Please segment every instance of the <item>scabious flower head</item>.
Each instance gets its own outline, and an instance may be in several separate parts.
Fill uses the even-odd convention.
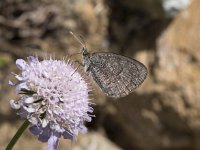
[[[92,115],[90,115],[93,111],[89,97],[89,93],[90,89],[86,79],[83,74],[79,73],[77,66],[69,60],[56,60],[50,59],[39,61],[37,57],[29,56],[27,63],[25,60],[21,59],[16,60],[17,67],[21,70],[21,74],[14,74],[16,79],[19,81],[15,84],[9,80],[9,84],[16,87],[16,93],[20,95],[19,100],[10,100],[10,104],[13,109],[17,109],[19,115],[23,118],[27,119],[30,123],[30,130],[33,134],[37,135],[39,140],[43,142],[48,142],[48,149],[56,149],[58,145],[58,139],[62,136],[66,139],[75,139],[79,132],[86,133],[87,129],[84,125],[84,121],[90,122]]]

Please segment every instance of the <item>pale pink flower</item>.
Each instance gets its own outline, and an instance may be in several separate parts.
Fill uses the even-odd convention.
[[[43,142],[48,142],[48,150],[53,150],[57,149],[58,143],[59,138],[62,136],[66,139],[74,140],[78,134],[78,132],[86,133],[87,129],[84,124],[85,121],[90,123],[92,115],[89,114],[93,112],[89,96],[89,93],[91,90],[85,78],[83,73],[79,73],[77,66],[69,60],[56,60],[50,59],[39,61],[37,57],[29,56],[27,62],[22,59],[15,60],[17,66],[21,71],[20,75],[14,74],[19,83],[15,84],[9,80],[9,84],[16,87],[16,93],[21,97],[17,100],[10,100],[10,104],[12,108],[18,110],[18,114],[23,118],[28,119],[30,123],[30,131],[35,135],[37,135],[39,140]]]

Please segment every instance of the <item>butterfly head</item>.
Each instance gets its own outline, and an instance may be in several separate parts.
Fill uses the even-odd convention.
[[[80,43],[83,47],[80,52],[81,53],[83,57],[90,55],[89,54],[87,51],[86,45],[82,37],[80,36],[81,37],[76,36],[73,32],[70,31],[70,34]]]
[[[87,48],[85,47],[84,46],[81,50],[81,53],[83,57],[88,56],[90,54],[87,52]]]

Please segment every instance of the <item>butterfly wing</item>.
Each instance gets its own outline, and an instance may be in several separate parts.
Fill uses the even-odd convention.
[[[136,60],[123,56],[111,53],[92,53],[90,57],[90,62],[91,62],[89,70],[93,78],[102,90],[106,94],[111,97],[123,97],[129,94],[130,93],[142,83],[145,79],[147,75],[147,68],[141,63]]]

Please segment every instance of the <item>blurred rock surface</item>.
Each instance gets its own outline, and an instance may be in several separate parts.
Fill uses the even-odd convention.
[[[128,96],[122,100],[116,103],[111,103],[111,105],[115,105],[115,114],[108,115],[108,120],[112,119],[112,126],[108,123],[104,122],[108,133],[115,135],[113,138],[116,142],[126,149],[187,149],[199,149],[200,147],[197,141],[199,141],[200,117],[200,101],[199,103],[200,95],[199,93],[200,89],[199,83],[200,81],[199,62],[200,46],[198,41],[200,40],[199,31],[200,18],[199,13],[200,1],[194,0],[188,8],[176,16],[166,27],[165,31],[160,34],[157,38],[157,41],[155,45],[156,51],[152,66],[153,67],[148,69],[150,70],[150,75],[146,82],[142,86],[138,92],[133,95]],[[120,143],[119,135],[126,135],[124,136],[126,143]],[[111,129],[114,125],[120,132],[116,135]],[[134,53],[141,53],[139,50]],[[151,58],[150,54],[147,58]]]
[[[98,133],[92,132],[86,135],[80,136],[79,140],[77,142],[74,146],[72,144],[72,150],[121,150],[121,148],[120,148],[113,143],[111,142],[106,138],[102,135]],[[64,150],[64,147],[63,148]]]
[[[188,8],[173,18],[169,19],[164,16],[164,12],[161,7],[161,1],[135,0],[134,2],[129,0],[124,1],[100,0],[95,1],[89,0],[37,0],[39,1],[23,0],[18,1],[12,0],[7,1],[0,1],[0,78],[1,83],[0,88],[0,131],[1,135],[0,143],[2,150],[16,131],[19,126],[16,115],[9,108],[9,99],[14,97],[14,89],[10,89],[7,85],[8,81],[11,78],[10,71],[17,72],[14,62],[17,58],[24,58],[28,55],[37,53],[40,57],[47,53],[52,53],[58,56],[62,56],[79,52],[81,45],[69,34],[69,30],[82,35],[90,52],[101,51],[111,51],[135,58],[145,64],[149,70],[149,76],[142,86],[132,94],[124,98],[117,100],[106,98],[95,84],[94,99],[97,104],[95,107],[95,117],[92,122],[88,124],[89,130],[96,130],[86,135],[80,135],[77,142],[72,144],[68,141],[62,140],[60,148],[85,149],[93,148],[94,149],[121,149],[117,147],[127,150],[138,149],[154,150],[157,149],[200,149],[200,145],[198,141],[200,140],[200,105],[199,101],[200,97],[199,91],[200,73],[199,69],[200,55],[200,47],[199,43],[200,39],[199,27],[200,21],[200,0],[193,0]],[[30,149],[30,142],[32,149],[46,149],[46,144],[42,144],[32,135],[26,131],[22,138],[16,146],[16,149]],[[107,139],[107,137],[118,145],[118,147]]]
[[[188,7],[188,4],[189,6],[192,0],[162,0],[162,5],[164,9],[166,14],[168,17],[172,17],[174,16],[180,11]]]

